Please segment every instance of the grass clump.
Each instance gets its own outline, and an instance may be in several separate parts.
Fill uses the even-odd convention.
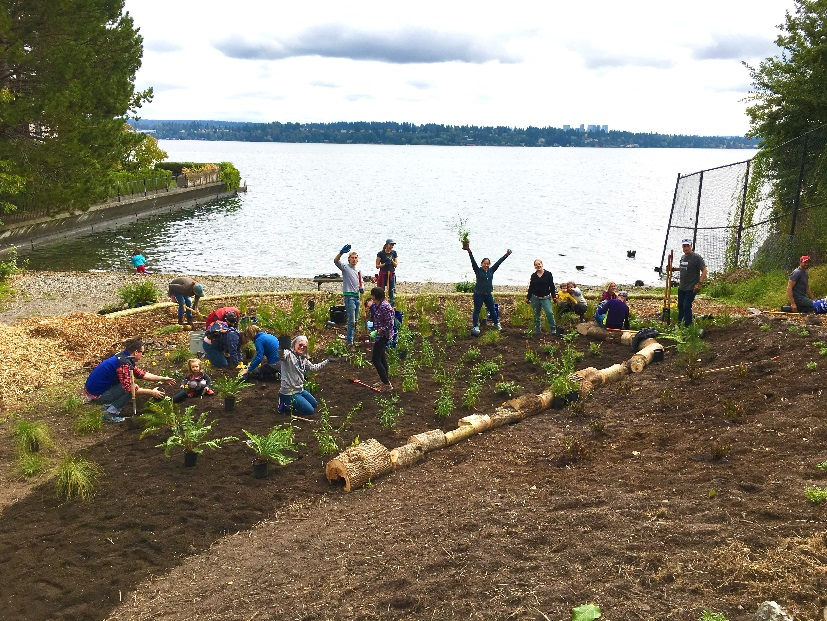
[[[137,283],[130,283],[122,287],[117,291],[122,307],[129,308],[136,308],[156,303],[162,295],[153,282],[149,280],[142,280]]]
[[[48,426],[42,423],[23,420],[18,422],[13,431],[14,442],[18,450],[21,454],[28,454],[37,453],[43,449],[53,446],[53,444]]]
[[[102,473],[100,466],[82,457],[69,455],[64,458],[56,469],[55,486],[57,496],[62,499],[69,500],[74,498],[87,499],[93,497],[97,484]]]
[[[19,457],[17,464],[19,471],[24,477],[29,478],[36,476],[42,472],[44,467],[44,458],[39,454],[24,454]]]
[[[73,426],[75,433],[82,435],[89,435],[100,431],[103,425],[103,421],[99,411],[95,410],[90,410],[81,413],[76,417]]]

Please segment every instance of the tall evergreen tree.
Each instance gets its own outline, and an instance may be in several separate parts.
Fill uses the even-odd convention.
[[[123,131],[125,119],[151,98],[151,89],[136,93],[134,79],[142,57],[142,39],[129,14],[124,12],[124,0],[6,0],[0,10],[0,169],[24,181],[24,192],[0,194],[0,200],[24,208],[83,207],[102,197],[102,179],[142,137],[137,134]]]

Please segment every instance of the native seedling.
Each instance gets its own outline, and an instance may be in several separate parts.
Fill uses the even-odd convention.
[[[346,357],[348,354],[348,350],[347,345],[343,340],[335,339],[328,344],[324,351],[326,355],[334,356],[339,357]]]
[[[195,405],[187,407],[182,413],[176,413],[173,409],[173,416],[171,428],[171,434],[166,441],[156,446],[163,449],[167,458],[174,447],[181,447],[185,453],[201,453],[207,448],[214,450],[220,448],[222,444],[228,441],[237,441],[238,437],[230,436],[220,438],[206,439],[216,421],[207,421],[208,412],[204,412],[196,419],[194,415]]]
[[[399,395],[394,395],[391,397],[377,397],[376,402],[380,411],[379,418],[381,426],[386,429],[396,428],[399,418],[404,414],[404,410],[398,406]]]
[[[724,418],[731,420],[739,419],[743,413],[741,404],[735,401],[729,400],[725,400],[722,405],[723,405]]]
[[[438,398],[435,404],[436,408],[435,411],[436,417],[442,419],[449,418],[455,408],[455,405],[451,394],[453,386],[453,383],[446,383],[441,386]]]
[[[602,436],[606,433],[605,429],[605,425],[603,420],[599,418],[594,418],[589,421],[589,427],[592,433],[597,436]]]
[[[704,610],[699,620],[700,621],[728,621],[722,613],[712,612],[708,610]]]
[[[524,357],[526,362],[533,365],[537,365],[540,364],[540,359],[538,354],[527,345],[526,351]]]
[[[26,453],[21,455],[18,460],[17,465],[20,472],[24,477],[29,478],[37,475],[42,472],[44,465],[44,458],[39,454]],[[98,420],[101,420],[100,416],[97,416]]]
[[[490,360],[478,363],[472,370],[473,376],[478,379],[481,383],[489,380],[500,370],[499,357],[498,360]]]
[[[464,249],[468,249],[469,245],[469,235],[470,233],[468,227],[467,218],[458,217],[458,218],[453,227],[456,234]]]
[[[454,287],[455,292],[460,293],[473,293],[475,288],[475,283],[468,281],[462,281],[456,283]]]
[[[429,341],[423,338],[421,342],[420,361],[423,366],[429,367],[433,367],[435,363],[436,359],[435,353],[432,346]]]
[[[771,326],[768,324],[761,324],[759,327],[759,329],[766,332],[767,331],[771,330]]]
[[[736,375],[739,379],[743,379],[748,375],[749,371],[749,365],[745,363],[741,363],[735,366]]]
[[[594,356],[602,356],[601,347],[601,343],[595,342],[591,342],[589,345],[589,353]]]
[[[596,604],[583,604],[572,609],[572,621],[594,621],[602,616],[600,609]]]
[[[466,329],[466,319],[461,315],[458,307],[453,301],[449,301],[444,305],[443,317],[443,321],[447,328],[447,332],[458,332]]]
[[[170,324],[155,329],[154,332],[160,335],[165,335],[180,332],[184,330],[184,326],[177,324]]]
[[[508,396],[510,398],[512,398],[523,388],[514,381],[503,381],[495,384],[495,392],[496,394]]]
[[[402,376],[402,392],[415,392],[419,389],[415,365],[410,363],[403,366],[401,374]]]
[[[478,401],[482,391],[483,386],[476,377],[469,384],[463,396],[463,405],[470,410]]]
[[[823,461],[825,462],[818,463],[816,467],[821,470],[827,470],[827,461]]]
[[[815,504],[821,504],[827,501],[827,487],[810,486],[805,488],[805,495],[809,501]]]
[[[720,461],[728,456],[732,448],[730,444],[723,443],[719,442],[714,442],[710,449],[711,457],[713,461]]]
[[[128,284],[118,289],[117,293],[120,299],[121,306],[125,308],[135,308],[156,303],[161,296],[161,293],[151,280],[143,280],[135,284]]]
[[[494,330],[490,330],[483,333],[479,339],[481,344],[487,345],[491,345],[495,344],[500,340],[501,336],[501,332]]]
[[[433,334],[433,329],[430,321],[427,316],[423,313],[420,317],[418,321],[417,326],[418,330],[423,338],[427,338]]]
[[[175,347],[172,351],[168,352],[169,356],[169,361],[174,364],[182,364],[188,360],[193,355],[188,348],[184,347]]]
[[[57,467],[55,477],[55,487],[57,495],[60,499],[70,500],[74,498],[87,499],[91,498],[94,494],[96,486],[102,473],[102,469],[97,464],[78,456],[67,455]]]
[[[566,438],[563,440],[564,450],[564,460],[568,463],[578,463],[586,460],[589,456],[586,446],[580,438]]]
[[[806,365],[807,370],[812,372],[816,370],[818,365],[815,361],[809,361]]]
[[[53,444],[48,426],[42,423],[22,420],[17,423],[13,431],[14,442],[20,454],[27,454],[36,453],[42,450],[53,446]]]
[[[357,368],[365,368],[371,365],[365,354],[361,349],[357,349],[352,352],[349,357],[350,363]]]
[[[295,456],[286,455],[289,453],[296,453],[301,445],[295,439],[293,426],[288,423],[281,425],[276,425],[265,435],[254,434],[242,429],[248,440],[244,442],[257,456],[256,462],[275,461],[278,465],[283,466],[288,464],[295,460]]]
[[[62,401],[61,409],[64,414],[73,415],[77,413],[81,409],[84,404],[84,400],[77,395],[71,394]]]
[[[225,377],[218,377],[212,382],[218,394],[226,400],[240,401],[239,393],[245,388],[252,386],[252,384],[244,380],[242,376],[229,376]]]

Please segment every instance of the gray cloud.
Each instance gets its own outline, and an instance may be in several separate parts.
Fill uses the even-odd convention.
[[[692,58],[700,60],[741,60],[757,58],[763,58],[777,54],[779,49],[773,41],[760,37],[745,35],[716,35],[716,40],[707,45],[696,47],[692,52]]]
[[[466,34],[441,32],[422,28],[406,28],[390,32],[372,32],[355,30],[339,25],[323,25],[310,28],[293,37],[272,41],[248,41],[236,38],[217,41],[213,46],[227,57],[249,60],[275,60],[301,56],[315,56],[386,62],[396,64],[457,62],[478,64],[493,61],[505,63],[514,63],[520,60],[510,54],[496,41],[478,39]]]
[[[434,84],[433,83],[421,80],[408,80],[407,84],[419,90],[428,90],[434,88]]]
[[[371,100],[375,98],[371,95],[365,94],[361,94],[353,93],[355,94],[346,95],[345,98],[348,101],[354,102],[362,100]]]
[[[159,53],[169,53],[183,50],[183,46],[177,43],[164,39],[158,39],[155,38],[151,39],[144,39],[144,50]]]
[[[340,88],[340,85],[335,83],[323,81],[313,81],[309,83],[311,86],[325,88],[332,88],[330,89]]]

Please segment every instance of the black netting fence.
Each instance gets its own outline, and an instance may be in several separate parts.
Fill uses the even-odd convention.
[[[776,269],[790,269],[796,265],[801,254],[808,254],[818,261],[824,260],[827,241],[827,126],[821,126],[774,149],[760,151],[751,159],[678,177],[660,267],[656,268],[664,274],[670,251],[674,250],[676,264],[681,252],[681,241],[686,238],[693,239],[693,247],[704,259],[711,274],[724,273],[740,268],[749,268],[765,271]]]

